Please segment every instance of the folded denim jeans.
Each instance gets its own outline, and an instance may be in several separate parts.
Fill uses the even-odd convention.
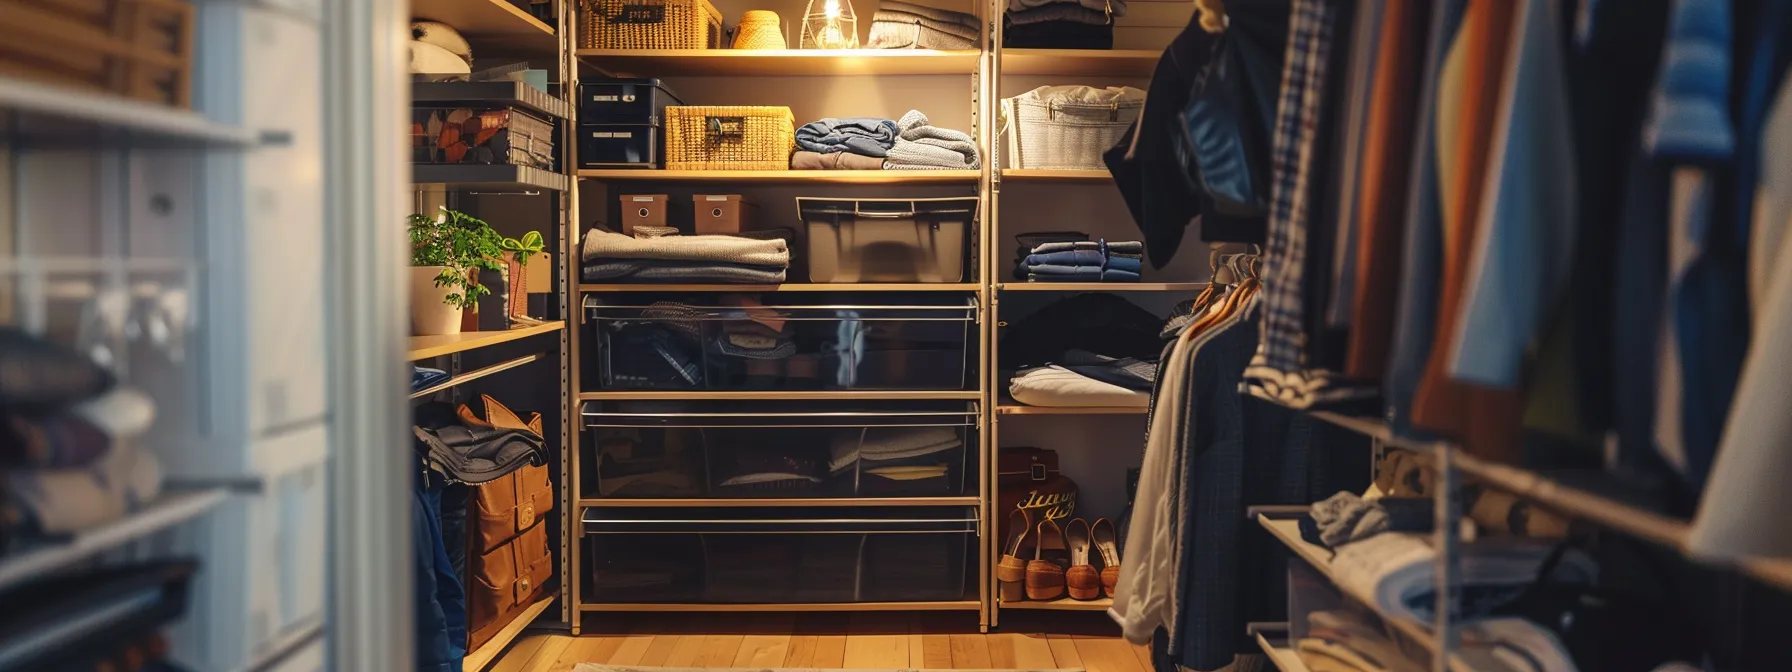
[[[804,125],[797,129],[795,139],[800,149],[820,153],[846,152],[871,157],[884,157],[892,146],[899,131],[894,121],[886,119],[870,118],[825,118]]]
[[[1141,278],[1137,272],[1110,269],[1106,270],[1095,267],[1075,267],[1048,265],[1032,267],[1029,276],[1029,281],[1036,282],[1137,282]]]

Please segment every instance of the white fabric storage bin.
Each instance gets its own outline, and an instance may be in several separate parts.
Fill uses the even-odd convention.
[[[979,197],[963,197],[920,199],[838,199],[797,197],[799,215],[805,223],[809,280],[814,283],[954,283],[963,281],[969,231],[978,211]]]
[[[1002,168],[1105,170],[1102,153],[1114,146],[1137,119],[1144,104],[1144,91],[1130,87],[1046,86],[1001,101],[1003,156]]]

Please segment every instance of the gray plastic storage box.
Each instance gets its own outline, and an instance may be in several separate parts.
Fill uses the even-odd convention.
[[[955,283],[963,281],[969,231],[978,209],[978,197],[959,197],[920,199],[839,199],[798,197],[798,209],[807,231],[809,281],[815,283]]]

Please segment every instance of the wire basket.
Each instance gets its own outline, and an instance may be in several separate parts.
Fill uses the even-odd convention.
[[[670,170],[788,170],[790,155],[794,147],[794,116],[790,108],[781,106],[670,106],[666,108],[666,168]]]
[[[581,47],[597,49],[720,49],[722,36],[722,14],[707,0],[581,0]]]

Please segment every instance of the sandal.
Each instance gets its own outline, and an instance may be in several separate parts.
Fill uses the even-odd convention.
[[[1034,543],[1034,559],[1025,564],[1025,592],[1028,599],[1037,600],[1056,600],[1065,594],[1065,572],[1068,561],[1068,547],[1063,532],[1055,522],[1048,519],[1039,523],[1035,529],[1037,538]]]
[[[1023,510],[1018,509],[1011,512],[1009,524],[1010,533],[996,568],[996,576],[999,588],[999,597],[1002,602],[1017,602],[1026,600],[1025,582],[1028,563],[1022,557],[1023,547],[1028,546],[1030,541],[1036,543],[1036,538],[1028,538],[1032,528],[1028,514]]]
[[[1067,592],[1072,599],[1083,601],[1098,599],[1102,593],[1102,585],[1099,572],[1090,562],[1091,538],[1091,527],[1085,519],[1078,518],[1071,521],[1063,530],[1071,555],[1071,565],[1066,574]]]
[[[1118,581],[1121,562],[1116,529],[1110,520],[1103,518],[1097,520],[1090,528],[1091,541],[1098,552],[1103,565],[1099,572],[1099,580],[1103,594],[1111,598]]]

